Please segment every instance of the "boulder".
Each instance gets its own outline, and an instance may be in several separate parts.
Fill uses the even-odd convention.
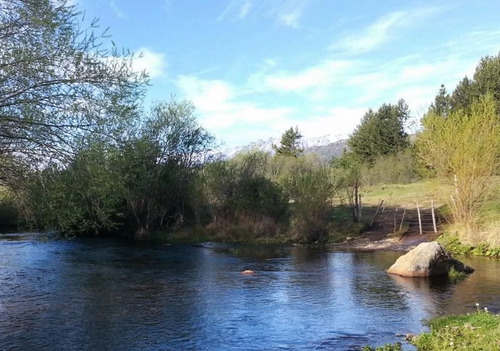
[[[387,270],[387,273],[408,277],[427,277],[443,275],[447,275],[452,267],[459,272],[463,272],[468,274],[474,272],[474,269],[451,257],[446,251],[442,245],[434,241],[422,243],[404,255],[398,258],[396,262]]]

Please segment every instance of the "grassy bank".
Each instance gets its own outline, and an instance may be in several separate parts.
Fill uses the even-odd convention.
[[[500,350],[500,315],[491,314],[484,310],[480,310],[478,305],[478,312],[471,314],[436,318],[429,321],[430,332],[419,335],[411,342],[416,346],[418,350],[425,351],[437,350],[441,351],[472,350]]]
[[[424,333],[417,336],[411,336],[407,337],[412,344],[420,351],[458,351],[462,350],[467,351],[473,350],[492,351],[500,350],[500,315],[491,314],[485,309],[481,309],[478,304],[476,313],[471,314],[452,316],[440,317],[432,319],[427,323],[430,329],[429,333]],[[364,351],[402,351],[402,343],[396,343],[394,344],[389,344],[375,348],[367,346],[362,349]]]

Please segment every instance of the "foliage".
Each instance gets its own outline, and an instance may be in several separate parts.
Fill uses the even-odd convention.
[[[403,351],[402,344],[398,342],[394,344],[386,344],[386,345],[374,348],[369,346],[366,346],[362,348],[362,351]]]
[[[473,78],[471,79],[467,77],[460,81],[452,94],[450,100],[452,110],[457,111],[461,109],[469,109],[473,102],[483,96],[490,94],[496,102],[500,112],[500,54],[493,56],[486,56],[481,59],[476,68]]]
[[[358,221],[357,209],[358,205],[358,194],[362,184],[361,185],[362,172],[366,167],[362,162],[358,156],[350,152],[346,152],[339,158],[332,160],[331,164],[333,188],[334,188],[336,193],[339,197],[342,205],[349,204],[354,221]]]
[[[329,198],[333,195],[329,169],[325,166],[316,166],[307,159],[300,159],[295,162],[293,172],[283,178],[282,186],[292,203],[292,225],[295,237],[299,241],[309,242],[326,240],[328,236],[327,223],[327,219],[330,208]]]
[[[145,120],[142,128],[119,143],[101,142],[84,143],[67,167],[55,162],[41,171],[31,171],[29,181],[17,191],[19,205],[30,222],[39,228],[50,228],[73,234],[98,233],[128,229],[140,236],[146,235],[154,231],[181,225],[185,219],[192,216],[191,200],[195,197],[192,184],[197,178],[197,173],[202,161],[212,142],[213,138],[202,128],[198,125],[194,117],[194,110],[190,102],[172,102],[155,104],[151,113]]]
[[[447,92],[444,84],[442,84],[439,91],[438,96],[437,94],[434,101],[430,106],[429,110],[438,115],[444,116],[448,115],[452,107],[451,102],[451,97]]]
[[[395,154],[381,156],[377,158],[371,167],[365,167],[362,173],[361,182],[365,185],[390,184],[405,184],[410,183],[419,179],[415,157],[413,149],[408,148]]]
[[[372,164],[378,156],[394,154],[404,149],[409,145],[408,141],[407,134],[404,130],[404,126],[409,116],[409,111],[408,106],[402,98],[396,105],[384,104],[375,112],[371,109],[365,114],[360,123],[350,137],[348,144],[351,151],[363,161]]]
[[[2,2],[0,14],[0,63],[0,149],[0,153],[14,155],[31,166],[55,158],[66,161],[80,147],[78,143],[86,136],[118,136],[135,116],[139,99],[142,95],[146,76],[132,71],[132,56],[120,56],[115,48],[108,51],[101,47],[107,34],[97,35],[98,26],[95,20],[89,28],[83,28],[75,8],[63,1],[39,0],[12,0]]]
[[[474,245],[469,245],[461,243],[458,236],[450,233],[445,233],[438,238],[438,242],[442,244],[450,254],[455,255],[467,255],[480,256],[493,257],[500,258],[500,247],[493,247],[486,243],[481,243]]]
[[[445,317],[435,318],[428,322],[431,329],[430,333],[425,333],[418,336],[413,342],[417,346],[418,350],[426,351],[435,350],[485,350],[497,350],[500,346],[500,315],[491,314],[486,311],[480,311],[478,307],[479,312],[471,314]]]
[[[253,231],[255,235],[260,236],[264,235],[269,236],[275,234],[277,224],[287,219],[288,207],[288,202],[282,189],[278,184],[265,176],[265,172],[269,161],[268,155],[260,152],[254,152],[246,154],[242,154],[229,161],[221,161],[208,164],[204,170],[206,183],[206,197],[214,225],[221,228],[231,222],[236,225],[251,224],[257,229],[245,231]],[[258,226],[263,226],[259,231]]]
[[[7,230],[15,230],[19,224],[19,216],[13,196],[10,192],[5,189],[0,187],[0,231]]]
[[[273,148],[277,156],[299,157],[304,151],[299,145],[299,140],[303,137],[299,131],[297,125],[295,128],[291,127],[283,133],[280,142],[280,146],[273,145]]]
[[[135,222],[136,233],[140,236],[159,229],[182,224],[187,214],[191,210],[189,200],[194,197],[192,184],[196,179],[196,170],[202,163],[213,142],[213,137],[198,124],[194,115],[194,107],[189,101],[173,101],[167,102],[160,102],[154,105],[138,135],[134,137],[123,146],[118,166],[123,174],[126,190],[125,199],[129,213]]]
[[[467,109],[471,104],[473,100],[476,95],[474,92],[473,81],[467,77],[464,77],[457,85],[451,96],[451,108],[456,111],[463,109]]]
[[[113,152],[108,146],[100,144],[93,144],[88,148],[82,149],[68,168],[61,170],[54,163],[41,172],[33,172],[23,194],[17,194],[23,197],[22,208],[24,214],[31,223],[38,228],[50,228],[60,230],[68,234],[91,233],[96,233],[118,228],[118,219],[121,215],[119,206],[123,191],[121,177],[114,166]]]
[[[491,186],[491,177],[500,166],[500,120],[496,110],[495,102],[491,96],[482,97],[472,104],[469,111],[465,110],[452,111],[447,118],[431,112],[424,117],[422,121],[424,128],[417,141],[417,149],[418,155],[428,168],[432,168],[443,181],[448,181],[455,185],[456,192],[450,205],[455,222],[464,225],[468,234],[476,229],[480,210]]]

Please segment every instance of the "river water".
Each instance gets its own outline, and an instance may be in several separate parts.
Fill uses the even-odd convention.
[[[163,246],[149,247],[108,239],[49,240],[44,242],[28,236],[2,235],[0,239],[0,350],[357,350],[364,345],[379,345],[402,340],[395,334],[416,333],[426,330],[422,320],[436,315],[474,311],[476,302],[494,312],[500,312],[500,262],[486,259],[463,259],[478,271],[459,283],[397,278],[384,272],[400,254],[392,252],[362,253],[291,248],[251,247],[210,244],[198,246]],[[241,270],[254,269],[255,275],[241,275]]]

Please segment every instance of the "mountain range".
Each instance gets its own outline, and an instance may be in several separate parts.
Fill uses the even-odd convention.
[[[335,157],[339,157],[347,146],[348,137],[344,135],[336,135],[331,134],[323,136],[308,138],[301,138],[299,142],[300,147],[304,149],[304,154],[316,154],[326,161],[328,161]],[[274,154],[273,145],[279,145],[280,141],[280,138],[270,138],[266,140],[261,139],[243,146],[240,146],[222,151],[226,158],[231,158],[240,153],[244,153],[256,150]]]

